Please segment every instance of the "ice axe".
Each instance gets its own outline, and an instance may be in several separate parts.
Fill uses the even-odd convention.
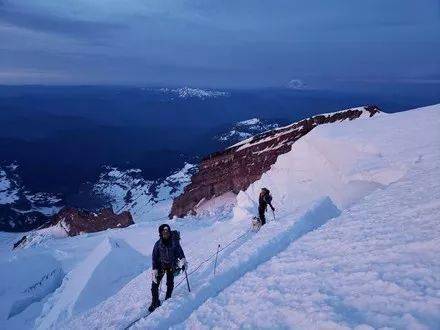
[[[186,266],[184,270],[187,286],[188,288],[189,293],[190,292],[191,292],[190,286],[187,273]]]

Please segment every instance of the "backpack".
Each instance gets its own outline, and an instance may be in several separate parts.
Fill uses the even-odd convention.
[[[266,201],[269,205],[271,203],[272,199],[272,194],[271,196],[269,192],[268,195],[266,197]]]
[[[171,238],[176,241],[179,242],[181,238],[180,233],[178,230],[172,230],[171,233]]]

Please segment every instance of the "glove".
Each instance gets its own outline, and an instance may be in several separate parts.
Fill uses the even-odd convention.
[[[153,269],[151,273],[152,278],[152,282],[156,283],[157,285],[158,283],[158,271],[157,269]]]
[[[272,211],[275,211],[275,209],[272,205],[271,207]]]
[[[187,267],[187,263],[185,258],[181,258],[183,259],[179,259],[178,262],[178,267],[180,268],[184,271]]]

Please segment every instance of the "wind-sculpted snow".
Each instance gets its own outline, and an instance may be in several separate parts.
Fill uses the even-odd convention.
[[[364,198],[361,202],[343,212],[341,216],[314,232],[304,236],[274,258],[246,275],[197,309],[185,322],[176,328],[203,329],[215,326],[222,329],[249,328],[348,329],[362,326],[366,329],[380,328],[407,329],[437,329],[440,322],[440,261],[439,257],[440,249],[440,157],[438,149],[426,147],[417,151],[424,155],[405,178]]]
[[[241,141],[225,150],[216,152],[204,157],[198,167],[198,172],[191,177],[191,183],[186,186],[182,194],[175,198],[170,212],[170,217],[183,217],[189,214],[197,214],[197,207],[202,200],[206,201],[220,196],[228,192],[238,193],[260,179],[262,175],[268,171],[272,165],[276,163],[278,157],[291,151],[294,144],[318,126],[332,123],[338,128],[338,123],[365,118],[373,119],[375,115],[380,115],[380,110],[374,105],[343,110],[338,112],[314,116],[294,123],[290,125],[279,128],[256,135],[249,139]]]
[[[45,305],[43,309],[43,313],[37,321],[37,327],[43,329],[52,328],[59,322],[71,317],[75,314],[88,310],[115,293],[123,286],[133,278],[143,271],[146,261],[145,257],[135,250],[122,240],[106,238],[90,255],[64,278],[62,285]]]

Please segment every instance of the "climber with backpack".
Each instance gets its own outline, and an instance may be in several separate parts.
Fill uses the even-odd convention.
[[[261,222],[261,226],[265,224],[266,222],[265,214],[268,205],[269,205],[274,213],[275,209],[271,203],[272,201],[272,197],[269,190],[266,188],[262,188],[260,193],[259,196],[259,203],[258,210],[260,222]]]
[[[148,309],[150,313],[162,304],[159,299],[159,285],[164,275],[166,274],[166,284],[167,288],[166,293],[165,300],[171,298],[172,293],[174,286],[174,276],[178,274],[181,271],[185,271],[187,267],[187,264],[183,250],[180,244],[180,233],[177,231],[171,231],[169,224],[161,224],[158,229],[160,238],[154,245],[152,256],[152,282],[151,286],[152,298],[152,303]]]

